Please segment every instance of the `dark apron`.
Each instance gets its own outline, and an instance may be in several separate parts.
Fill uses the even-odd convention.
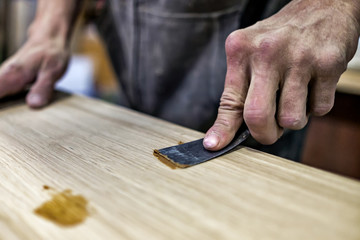
[[[107,46],[109,54],[121,85],[121,105],[194,129],[205,131],[212,125],[216,118],[219,101],[223,90],[226,71],[226,58],[224,44],[227,36],[234,30],[247,26],[276,11],[287,2],[282,0],[272,1],[258,0],[126,0],[109,0],[96,22]]]

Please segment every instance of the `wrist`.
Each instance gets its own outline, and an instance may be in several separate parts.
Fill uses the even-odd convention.
[[[74,25],[74,23],[79,12],[80,7],[82,0],[73,1],[75,0],[39,0],[36,15],[34,20],[30,26],[28,30],[28,38],[33,40],[52,39],[56,38],[64,42],[68,42],[70,38]]]

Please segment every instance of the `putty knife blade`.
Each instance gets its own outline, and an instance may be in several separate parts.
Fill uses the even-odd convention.
[[[206,150],[203,146],[203,139],[201,139],[186,143],[161,149],[155,150],[153,154],[162,162],[168,166],[172,168],[184,168],[192,166],[212,159],[224,154],[233,149],[244,141],[250,134],[248,129],[243,131],[239,131],[231,142],[224,148],[218,151],[210,151]]]

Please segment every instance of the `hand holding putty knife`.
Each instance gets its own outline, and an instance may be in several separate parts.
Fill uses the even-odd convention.
[[[222,155],[228,152],[236,147],[246,140],[250,134],[249,130],[246,128],[240,128],[232,141],[227,146],[222,149],[218,151],[210,151],[205,149],[203,145],[203,139],[199,139],[194,141],[182,144],[161,149],[157,150],[154,150],[153,154],[162,162],[171,168],[185,168],[202,163]]]

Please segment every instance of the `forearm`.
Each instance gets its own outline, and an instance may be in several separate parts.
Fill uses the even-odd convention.
[[[41,39],[45,37],[55,37],[62,40],[67,43],[71,35],[76,18],[79,13],[83,0],[38,0],[37,10],[35,18],[28,31],[28,37],[34,39]]]

